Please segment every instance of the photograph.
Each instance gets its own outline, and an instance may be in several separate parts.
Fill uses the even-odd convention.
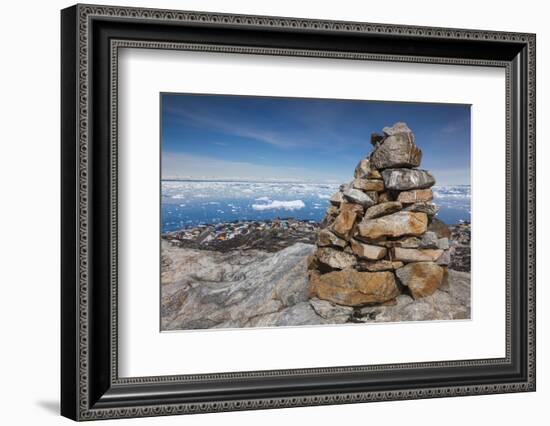
[[[204,329],[325,325],[434,320],[470,320],[470,237],[471,233],[470,170],[470,105],[459,104],[169,93],[160,93],[161,182],[160,223],[161,264],[160,293],[161,331]]]

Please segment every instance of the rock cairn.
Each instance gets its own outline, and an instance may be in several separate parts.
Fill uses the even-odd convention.
[[[375,304],[391,304],[400,293],[407,293],[416,299],[430,295],[441,285],[447,275],[447,266],[450,262],[449,240],[450,232],[446,225],[435,217],[439,207],[432,203],[433,195],[431,188],[436,182],[430,171],[419,169],[423,152],[416,146],[414,135],[405,123],[400,122],[384,129],[382,134],[375,133],[371,135],[372,152],[359,162],[354,172],[354,181],[341,185],[340,190],[331,197],[330,205],[321,224],[316,243],[316,250],[308,260],[310,295],[336,304],[354,307]]]

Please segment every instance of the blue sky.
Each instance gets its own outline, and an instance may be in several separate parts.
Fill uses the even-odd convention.
[[[353,178],[353,171],[358,161],[371,151],[370,134],[399,121],[405,121],[415,134],[417,145],[423,150],[423,159],[420,168],[432,170],[439,185],[470,184],[470,105],[391,102],[209,95],[165,94],[161,95],[162,178],[281,180],[324,182],[347,182]]]

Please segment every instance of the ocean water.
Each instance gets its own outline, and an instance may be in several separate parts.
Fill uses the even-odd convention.
[[[260,220],[289,217],[293,217],[297,219],[318,221],[322,219],[329,204],[329,197],[339,189],[339,184],[313,183],[295,183],[204,181],[174,181],[166,180],[161,183],[161,232],[167,232],[191,226],[239,220]],[[470,186],[437,186],[433,188],[434,202],[441,206],[437,217],[450,225],[462,221],[470,221]]]

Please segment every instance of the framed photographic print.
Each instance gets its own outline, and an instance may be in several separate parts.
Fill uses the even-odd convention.
[[[62,36],[62,414],[75,420],[86,420],[529,391],[535,391],[535,36],[531,34],[84,5],[76,5],[61,12]]]

